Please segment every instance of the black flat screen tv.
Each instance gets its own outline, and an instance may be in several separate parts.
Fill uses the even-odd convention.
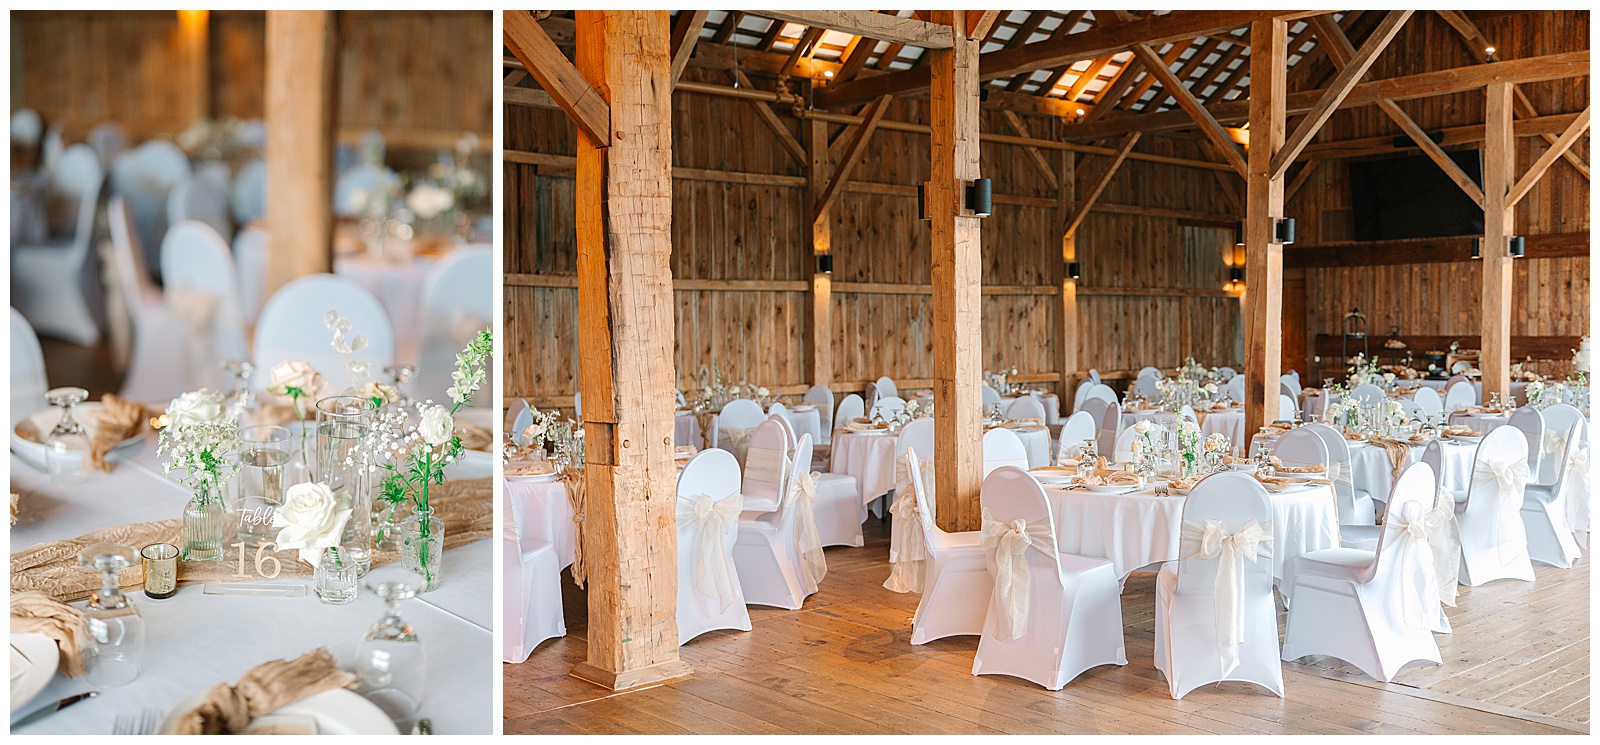
[[[1354,236],[1357,241],[1371,241],[1473,235],[1481,235],[1484,229],[1484,211],[1431,160],[1423,155],[1351,162],[1349,168]],[[1482,184],[1481,151],[1475,149],[1448,153],[1451,159],[1481,188]]]

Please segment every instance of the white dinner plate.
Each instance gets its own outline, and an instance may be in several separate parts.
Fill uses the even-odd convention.
[[[1136,485],[1128,484],[1118,484],[1114,485],[1085,485],[1086,489],[1092,492],[1102,493],[1125,492],[1132,491],[1137,489]]]
[[[547,483],[556,481],[560,478],[559,474],[553,473],[548,474],[530,475],[515,475],[509,474],[505,475],[505,479],[509,482],[514,483]]]
[[[892,434],[888,429],[867,429],[863,430],[847,429],[850,434],[873,436],[879,436]]]
[[[10,711],[15,712],[36,697],[49,683],[57,670],[59,655],[55,642],[45,635],[36,633],[10,633],[10,661],[14,671],[10,683]]]
[[[1229,466],[1230,470],[1239,472],[1250,473],[1255,473],[1258,469],[1258,464],[1240,464],[1236,463]]]
[[[393,721],[378,707],[355,692],[336,688],[281,707],[269,716],[299,716],[315,718],[319,735],[399,735],[399,731]],[[202,690],[184,700],[169,712],[159,729],[163,733],[170,733],[180,715],[193,710],[203,698],[205,691]]]
[[[18,421],[11,429],[11,450],[42,468],[45,464],[45,447],[41,441],[61,418],[60,408],[52,407],[37,411]],[[74,418],[85,426],[86,433],[93,439],[93,417],[85,416],[101,408],[100,402],[85,402],[74,406]],[[118,450],[137,444],[144,439],[143,431],[138,435],[132,436],[119,443],[113,450]]]
[[[817,408],[815,404],[806,404],[804,405],[799,405],[788,408],[790,412],[802,412],[815,411]]]

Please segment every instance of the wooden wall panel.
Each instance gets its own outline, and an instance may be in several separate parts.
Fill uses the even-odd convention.
[[[263,11],[214,11],[209,14],[209,57],[198,63],[181,54],[177,13],[170,11],[116,11],[16,11],[11,14],[11,109],[29,107],[39,111],[48,123],[63,122],[67,141],[81,141],[92,127],[107,120],[123,124],[135,141],[181,133],[202,111],[213,117],[258,118],[263,116],[265,25]],[[352,139],[367,127],[380,129],[392,149],[434,150],[451,147],[464,131],[476,132],[487,149],[492,131],[494,75],[487,50],[495,49],[490,11],[340,11],[341,56],[338,126],[344,139]],[[196,89],[197,64],[205,64],[210,85]]]

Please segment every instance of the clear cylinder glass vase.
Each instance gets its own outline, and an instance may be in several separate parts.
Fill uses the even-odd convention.
[[[314,480],[327,486],[337,499],[349,505],[352,512],[340,538],[339,553],[343,560],[357,566],[357,576],[364,576],[370,566],[372,550],[372,517],[371,480],[366,457],[361,446],[373,426],[376,408],[370,399],[357,396],[333,396],[317,401],[316,460]]]

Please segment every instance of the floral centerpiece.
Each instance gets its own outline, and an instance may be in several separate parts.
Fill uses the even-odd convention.
[[[1203,447],[1206,460],[1209,468],[1214,471],[1220,469],[1223,457],[1228,454],[1231,449],[1231,444],[1226,436],[1221,433],[1213,433],[1205,438]]]
[[[1352,389],[1366,384],[1383,385],[1384,377],[1380,371],[1376,360],[1368,360],[1364,353],[1359,353],[1354,357],[1348,360],[1349,385]],[[1392,373],[1388,380],[1393,381]]]
[[[1361,410],[1358,401],[1348,400],[1341,400],[1327,405],[1323,414],[1323,419],[1325,423],[1348,430],[1355,428],[1359,428],[1362,424]]]
[[[557,411],[541,411],[534,407],[530,407],[531,422],[520,434],[523,446],[534,451],[536,459],[542,460],[553,436],[556,423],[561,419]]]
[[[187,561],[220,561],[223,557],[222,529],[223,523],[223,487],[238,469],[238,423],[241,412],[237,407],[227,408],[220,393],[206,388],[182,394],[170,403],[165,414],[165,424],[160,428],[157,454],[171,456],[163,467],[163,474],[181,471],[178,482],[191,490],[194,494],[184,509],[181,532],[181,559]]]
[[[1137,436],[1133,438],[1130,445],[1137,469],[1140,473],[1148,478],[1154,474],[1159,453],[1159,447],[1155,440],[1155,434],[1160,431],[1160,427],[1146,418],[1135,423],[1131,426]]]
[[[288,401],[299,424],[301,443],[301,462],[309,465],[305,450],[307,446],[307,423],[308,405],[313,405],[328,389],[328,382],[313,366],[302,360],[282,360],[269,370],[270,382],[266,391],[271,395]]]
[[[1525,394],[1528,404],[1537,409],[1543,409],[1548,407],[1552,403],[1543,398],[1548,388],[1543,381],[1534,381],[1527,384],[1525,390]]]
[[[1188,419],[1183,419],[1178,423],[1177,432],[1177,446],[1182,476],[1188,476],[1193,475],[1197,472],[1204,447],[1203,436],[1198,424]]]
[[[452,386],[446,390],[453,404],[449,408],[427,401],[414,404],[417,423],[411,424],[408,409],[398,406],[381,415],[357,451],[365,456],[371,470],[382,475],[379,499],[396,506],[409,501],[415,512],[400,525],[402,565],[423,577],[425,592],[437,588],[443,541],[443,522],[432,516],[433,508],[429,500],[429,487],[445,483],[444,467],[460,459],[465,448],[455,431],[454,416],[473,398],[484,380],[486,362],[493,349],[492,333],[484,329],[457,357]],[[378,540],[395,527],[386,523],[378,526]]]

